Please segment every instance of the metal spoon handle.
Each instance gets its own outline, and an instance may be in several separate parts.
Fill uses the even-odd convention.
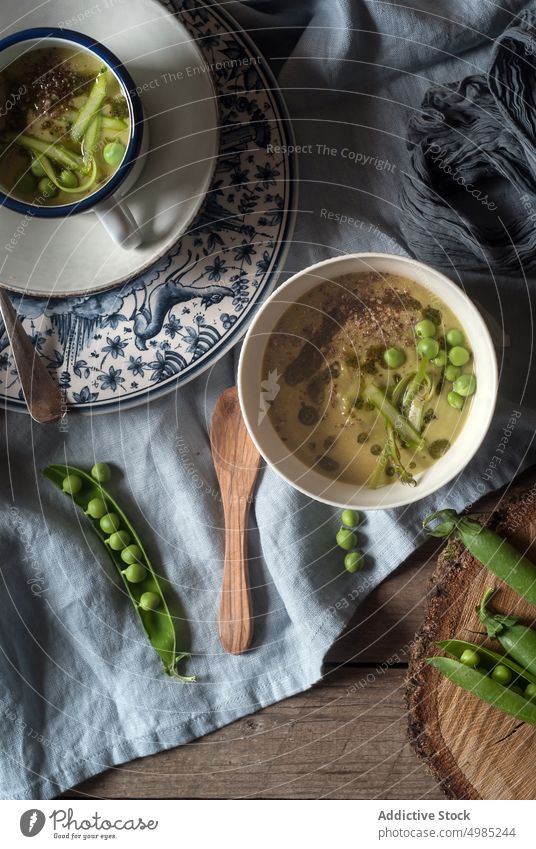
[[[31,416],[37,423],[44,423],[57,421],[61,418],[63,401],[61,393],[43,364],[17,316],[6,291],[0,287],[0,310],[11,346],[24,398]]]

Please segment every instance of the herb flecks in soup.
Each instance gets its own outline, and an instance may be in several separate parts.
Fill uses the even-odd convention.
[[[268,408],[271,422],[288,449],[308,465],[329,476],[354,484],[377,488],[396,481],[415,486],[417,476],[443,456],[461,432],[476,384],[468,341],[456,317],[446,305],[413,280],[389,274],[364,273],[344,276],[318,285],[286,310],[268,340],[263,366],[263,377],[279,374],[280,390]]]
[[[7,105],[0,113],[0,184],[5,191],[17,199],[39,205],[50,206],[72,203],[92,194],[105,184],[117,170],[123,160],[130,134],[130,122],[128,105],[114,72],[86,51],[60,47],[31,50],[0,72],[0,100]]]

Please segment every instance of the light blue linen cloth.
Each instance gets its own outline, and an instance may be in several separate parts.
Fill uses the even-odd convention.
[[[322,659],[362,598],[418,545],[420,519],[439,504],[463,508],[488,489],[501,486],[533,459],[535,380],[530,374],[530,284],[512,277],[493,281],[476,269],[460,281],[488,312],[498,340],[502,385],[497,415],[485,443],[464,474],[436,496],[407,509],[368,514],[361,534],[368,565],[360,575],[347,575],[334,542],[338,512],[307,500],[266,469],[260,476],[249,536],[255,629],[254,649],[240,658],[223,653],[217,637],[217,616],[222,568],[222,514],[206,431],[216,397],[234,381],[237,349],[186,388],[134,410],[93,417],[69,416],[67,432],[33,425],[25,415],[6,413],[2,427],[0,540],[3,612],[0,621],[0,796],[7,798],[49,798],[109,766],[181,744],[312,685],[321,675]],[[278,75],[292,115],[297,142],[313,148],[299,157],[300,189],[297,227],[283,277],[315,261],[344,252],[364,250],[412,253],[401,237],[399,197],[401,178],[409,163],[405,140],[407,126],[429,85],[486,71],[492,41],[527,4],[456,0],[416,0],[410,5],[354,0],[269,0],[228,6],[260,46]],[[124,474],[114,478],[113,489],[136,523],[151,554],[185,611],[180,644],[194,653],[188,668],[199,676],[197,684],[185,685],[167,678],[121,591],[102,547],[64,497],[38,475],[47,463],[69,461],[89,468],[95,459],[114,461]],[[505,432],[510,432],[499,466],[490,467]],[[502,348],[501,320],[514,344]],[[181,794],[179,783],[170,785],[170,794]]]

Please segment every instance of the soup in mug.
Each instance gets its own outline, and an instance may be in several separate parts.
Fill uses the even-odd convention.
[[[0,185],[4,191],[19,200],[45,206],[68,204],[78,201],[100,189],[118,169],[124,157],[130,134],[130,121],[128,105],[114,72],[93,55],[85,51],[67,47],[33,49],[17,59],[0,73],[0,167]]]
[[[454,313],[425,287],[408,278],[391,274],[359,273],[322,282],[287,309],[270,335],[263,362],[263,378],[279,388],[269,408],[270,421],[290,452],[323,474],[360,486],[376,488],[398,481],[415,487],[419,475],[446,453],[462,431],[476,386],[469,340]]]

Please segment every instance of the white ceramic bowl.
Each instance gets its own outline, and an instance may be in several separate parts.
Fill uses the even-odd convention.
[[[498,381],[496,356],[488,330],[478,310],[461,289],[446,277],[432,268],[412,259],[394,255],[374,253],[359,253],[334,258],[316,264],[294,275],[271,295],[259,310],[245,337],[238,366],[238,388],[241,407],[248,431],[264,459],[292,486],[316,500],[342,507],[349,506],[364,510],[393,508],[415,502],[439,489],[459,474],[477,451],[489,427],[495,407]],[[463,429],[445,456],[418,476],[418,484],[414,489],[398,482],[373,490],[329,478],[309,467],[288,450],[273,427],[269,415],[262,415],[261,398],[262,366],[266,345],[275,325],[289,306],[321,282],[346,274],[371,271],[396,274],[415,280],[434,294],[450,308],[467,334],[473,354],[478,387]]]

